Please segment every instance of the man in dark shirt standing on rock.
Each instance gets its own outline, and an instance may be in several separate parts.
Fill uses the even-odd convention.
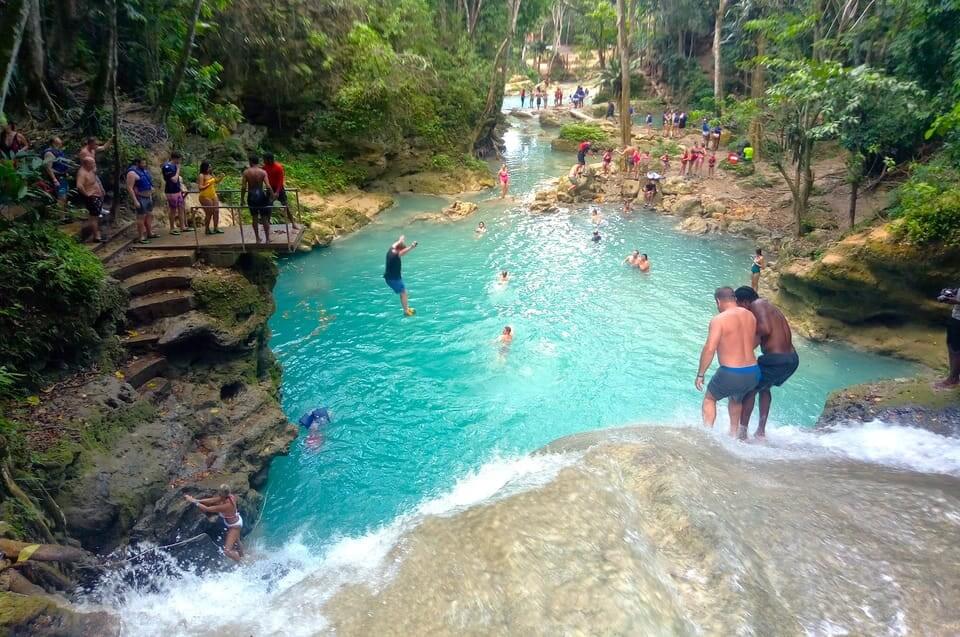
[[[396,293],[400,295],[401,305],[406,316],[412,316],[416,311],[408,306],[408,295],[401,274],[401,257],[413,250],[418,244],[415,240],[410,246],[406,246],[405,242],[405,238],[402,234],[395,243],[391,246],[386,255],[384,277],[387,285]]]
[[[762,354],[757,361],[761,371],[761,379],[756,388],[744,397],[740,425],[740,438],[746,438],[756,396],[759,392],[760,400],[759,424],[755,434],[756,438],[761,439],[765,437],[765,428],[772,400],[771,390],[773,386],[780,386],[793,375],[799,365],[799,357],[792,344],[792,333],[788,321],[780,310],[768,301],[760,298],[751,286],[742,286],[735,291],[737,304],[753,313],[757,321],[757,338],[761,348]]]
[[[949,370],[946,378],[937,384],[937,389],[948,389],[960,386],[960,288],[951,290],[943,290],[938,297],[939,301],[953,306],[951,316],[948,320],[947,331],[947,343]]]

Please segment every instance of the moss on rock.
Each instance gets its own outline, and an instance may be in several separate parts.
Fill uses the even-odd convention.
[[[255,315],[267,313],[269,304],[261,290],[240,273],[225,271],[218,271],[214,273],[206,274],[194,278],[191,284],[195,294],[199,309],[220,321],[228,328],[233,328]]]

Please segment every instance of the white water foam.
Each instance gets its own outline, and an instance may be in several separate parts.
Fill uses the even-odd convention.
[[[537,455],[494,459],[458,481],[451,490],[421,503],[414,511],[400,516],[388,524],[361,536],[335,539],[329,546],[319,550],[307,546],[301,537],[290,540],[279,550],[254,558],[232,571],[205,575],[183,572],[151,581],[149,588],[133,589],[119,581],[106,582],[98,592],[101,604],[87,604],[89,610],[107,610],[119,614],[125,635],[168,637],[172,635],[245,635],[297,637],[316,634],[324,629],[323,605],[342,585],[361,582],[375,587],[388,579],[390,566],[388,558],[402,536],[428,516],[447,516],[473,506],[546,484],[564,467],[574,463],[578,457],[574,454],[541,454]],[[255,556],[262,547],[253,546]]]
[[[743,444],[726,436],[727,426],[718,423],[714,433],[718,441],[734,455],[764,460],[782,460],[835,457],[926,473],[960,476],[960,438],[943,436],[921,428],[890,424],[875,420],[865,423],[847,423],[820,430],[792,426],[768,424],[766,442],[761,444]]]

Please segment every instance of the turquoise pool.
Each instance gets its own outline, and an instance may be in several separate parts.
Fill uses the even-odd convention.
[[[588,240],[594,227],[585,206],[550,215],[530,215],[519,201],[501,204],[486,194],[476,197],[481,210],[464,222],[442,224],[411,220],[415,215],[439,210],[446,201],[431,197],[404,197],[372,225],[326,249],[283,261],[276,291],[277,310],[271,321],[272,347],[283,366],[283,407],[292,422],[314,406],[328,405],[335,415],[319,452],[305,450],[301,436],[288,456],[273,461],[267,503],[257,533],[267,544],[279,544],[298,534],[315,547],[381,526],[494,457],[528,452],[569,433],[636,423],[696,424],[701,396],[693,387],[698,355],[713,308],[712,291],[719,285],[747,283],[752,245],[731,239],[684,236],[672,229],[676,220],[642,212],[626,216],[612,207],[602,207],[601,243]],[[814,424],[828,392],[844,385],[907,373],[907,364],[838,347],[800,342],[801,369],[774,398],[772,426],[808,426]],[[548,141],[535,123],[525,121],[509,131],[506,140],[514,194],[524,196],[539,182],[566,169],[571,158],[550,153]],[[381,279],[385,251],[401,232],[421,246],[403,259],[403,272],[417,316],[404,318],[397,298]],[[649,253],[653,271],[645,276],[621,263],[633,248]],[[514,343],[506,350],[494,341],[507,323],[516,330]],[[512,273],[506,287],[495,283],[500,268]],[[473,228],[483,219],[490,230],[478,239]]]

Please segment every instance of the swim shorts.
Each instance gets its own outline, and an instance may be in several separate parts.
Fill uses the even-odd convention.
[[[137,216],[145,215],[151,213],[154,205],[152,196],[142,196],[138,194],[137,199],[139,203],[139,207],[135,211]]]
[[[275,201],[279,202],[283,206],[288,206],[288,200],[286,192],[283,187],[276,192],[275,197]]]
[[[171,209],[175,209],[182,208],[185,202],[182,191],[175,193],[166,193],[165,195],[168,206]]]
[[[774,353],[761,355],[758,359],[758,365],[761,371],[761,379],[757,386],[757,391],[768,389],[774,386],[782,386],[795,372],[799,365],[799,358],[796,352],[789,353]]]
[[[746,394],[756,388],[761,378],[761,369],[756,365],[747,367],[735,368],[721,366],[712,377],[707,388],[710,394],[717,400],[728,398],[735,402],[740,402]]]
[[[947,327],[947,344],[950,351],[955,352],[960,352],[960,320],[950,317]]]
[[[390,280],[392,279],[385,279],[386,284],[396,293],[399,294],[405,291],[405,285],[402,279]]]
[[[581,152],[577,155],[578,164],[581,165],[585,165],[586,154]]]
[[[83,196],[83,201],[85,206],[88,211],[88,217],[99,217],[102,210],[102,197]]]

